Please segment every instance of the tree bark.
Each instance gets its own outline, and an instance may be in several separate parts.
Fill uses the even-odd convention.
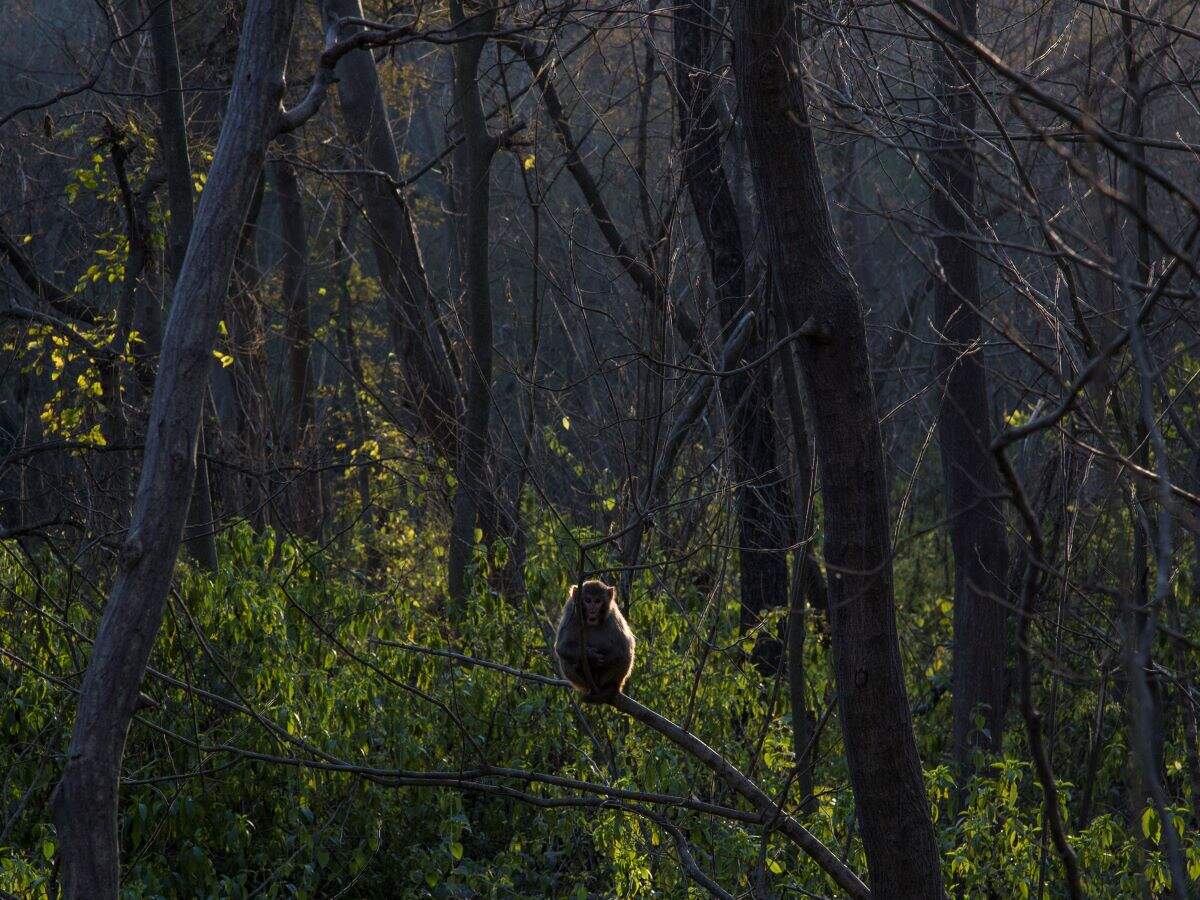
[[[272,165],[279,207],[283,252],[282,260],[287,393],[281,446],[286,464],[301,467],[293,474],[288,475],[287,505],[288,524],[299,533],[311,537],[319,534],[323,513],[321,478],[316,473],[305,471],[305,452],[313,445],[315,420],[314,381],[311,360],[312,334],[308,277],[308,243],[307,224],[300,183],[293,165],[286,155]],[[297,145],[293,136],[285,135],[280,141],[284,154],[295,154]]]
[[[230,368],[235,407],[233,432],[229,437],[242,471],[232,478],[238,500],[237,510],[259,528],[265,526],[268,501],[263,481],[267,450],[269,425],[272,419],[266,371],[265,334],[261,306],[256,292],[263,277],[257,262],[256,249],[265,178],[260,177],[257,181],[240,234],[233,265],[227,322],[231,353],[235,359]]]
[[[444,457],[455,459],[458,439],[459,391],[454,359],[438,325],[435,307],[408,204],[399,186],[401,174],[396,146],[392,135],[374,61],[369,48],[348,52],[336,65],[338,94],[348,136],[361,156],[363,166],[375,172],[359,176],[358,183],[366,211],[372,246],[382,287],[389,304],[389,329],[406,388],[408,405],[413,409],[418,423]],[[343,17],[364,17],[360,0],[321,0],[322,19],[327,30]],[[339,37],[349,37],[359,26],[341,28]]]
[[[935,246],[942,276],[936,281],[934,325],[938,333],[937,360],[942,395],[938,432],[955,574],[953,625],[952,752],[960,773],[970,772],[972,752],[978,747],[994,753],[1000,749],[1009,691],[1006,670],[1010,615],[1005,593],[1008,559],[999,474],[991,452],[992,430],[986,368],[983,363],[978,258],[967,235],[975,230],[976,181],[970,136],[975,128],[975,99],[966,85],[976,66],[970,53],[955,53],[950,44],[934,56],[936,106],[930,158],[934,186],[930,208],[937,231]],[[939,0],[938,11],[973,36],[976,23],[976,0]],[[982,732],[975,724],[976,716],[983,716]]]
[[[943,892],[937,846],[912,729],[899,651],[894,610],[888,508],[882,449],[860,298],[834,235],[819,168],[801,73],[794,5],[788,0],[740,0],[734,4],[735,70],[752,171],[772,259],[776,286],[793,322],[812,324],[812,337],[802,339],[799,355],[813,421],[823,492],[833,661],[846,754],[872,886],[880,897],[942,898]]]
[[[474,533],[483,492],[490,489],[485,473],[488,453],[493,357],[493,328],[489,281],[490,164],[498,141],[489,133],[478,84],[478,65],[484,46],[497,18],[495,6],[477,15],[466,16],[458,0],[451,0],[453,20],[462,34],[475,36],[454,45],[454,108],[461,120],[467,164],[465,175],[465,302],[469,334],[469,356],[466,362],[466,407],[459,449],[448,557],[448,591],[454,608],[463,609],[470,591],[468,572],[475,544]]]
[[[712,79],[715,32],[707,27],[708,9],[700,0],[683,0],[673,13],[682,167],[691,200],[707,250],[724,332],[730,333],[746,300],[745,283],[746,263],[736,206],[721,161],[721,124]],[[739,531],[740,626],[744,632],[756,628],[765,609],[787,603],[788,581],[785,534],[788,504],[785,479],[777,461],[775,419],[768,363],[748,372],[724,378],[720,382],[735,480]],[[756,643],[755,658],[764,671],[774,673],[780,664],[783,646],[770,634]],[[749,339],[744,356],[753,357],[761,342]],[[759,309],[761,332],[766,310]],[[742,365],[741,356],[732,365]]]
[[[166,170],[170,216],[167,228],[166,270],[168,290],[172,289],[183,262],[193,224],[193,190],[179,60],[171,0],[151,3],[150,24],[159,91],[158,100],[160,120],[159,137],[163,162]],[[198,564],[208,571],[216,571],[218,560],[212,524],[214,518],[208,468],[204,456],[206,443],[203,428],[197,438],[199,459],[194,478],[195,482],[189,505],[187,550]],[[159,316],[152,313],[142,318],[158,330]],[[147,339],[155,350],[159,345],[159,335],[155,333]]]
[[[352,212],[348,202],[339,221],[335,243],[333,269],[338,280],[337,309],[339,351],[346,369],[341,385],[345,402],[350,405],[354,445],[361,448],[367,437],[366,417],[360,393],[366,381],[356,334],[354,300],[350,287],[352,261],[349,249],[353,224]],[[364,517],[372,508],[371,476],[366,466],[359,466],[356,476],[361,509]],[[365,519],[369,528],[377,522],[373,514]]]
[[[802,796],[801,809],[810,813],[816,805],[813,795],[813,772],[817,756],[816,737],[813,716],[808,704],[804,651],[807,635],[807,607],[828,610],[827,590],[824,578],[810,548],[814,534],[814,501],[817,472],[811,449],[792,347],[785,347],[779,354],[781,378],[790,415],[795,486],[793,496],[796,548],[793,554],[787,633],[787,659],[794,758],[799,770],[797,781]],[[768,285],[777,314],[776,320],[780,330],[784,330],[786,316],[776,292]]]
[[[116,577],[103,614],[81,690],[65,770],[54,795],[54,817],[59,839],[64,895],[71,900],[108,900],[117,896],[119,875],[118,789],[124,744],[147,661],[157,634],[181,539],[196,466],[196,442],[217,323],[226,293],[240,228],[264,159],[265,149],[279,127],[284,71],[296,0],[251,0],[246,11],[232,91],[215,156],[178,279],[156,380],[132,525],[121,552]]]

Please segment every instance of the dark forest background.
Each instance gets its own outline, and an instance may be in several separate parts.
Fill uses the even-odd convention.
[[[1195,897],[1200,890],[1200,314],[1200,17],[1182,0],[637,0],[449,0],[424,3],[150,0],[8,0],[0,67],[0,897]],[[550,647],[569,587],[594,576],[612,583],[639,645],[627,696],[586,705],[562,681]]]

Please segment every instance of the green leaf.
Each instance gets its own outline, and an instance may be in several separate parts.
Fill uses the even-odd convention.
[[[1148,806],[1144,811],[1141,818],[1141,824],[1143,835],[1157,843],[1161,836],[1161,824],[1154,809]]]
[[[462,859],[464,852],[464,848],[460,842],[455,841],[450,843],[450,852],[452,857],[456,862]]]

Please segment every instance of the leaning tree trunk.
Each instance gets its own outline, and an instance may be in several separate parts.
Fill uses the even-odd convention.
[[[167,229],[166,259],[169,285],[178,277],[184,258],[193,224],[193,190],[179,60],[171,0],[152,3],[150,16],[151,32],[159,89],[158,103],[160,118],[159,136],[167,179],[170,216]],[[209,571],[216,571],[218,560],[212,523],[214,518],[208,467],[204,456],[206,442],[203,428],[197,437],[199,459],[194,478],[194,486],[189,506],[187,550],[196,562]],[[151,346],[158,347],[158,337],[154,335]]]
[[[479,15],[466,16],[457,0],[451,0],[454,23],[465,38],[454,46],[454,107],[461,120],[466,161],[464,192],[466,197],[465,284],[465,305],[468,322],[469,355],[466,361],[466,407],[459,449],[448,556],[448,593],[455,609],[463,609],[470,590],[468,571],[475,543],[474,532],[483,492],[490,489],[485,473],[488,451],[493,360],[493,330],[489,283],[489,221],[491,160],[497,148],[497,140],[489,134],[477,78],[480,57],[496,18],[495,6]]]
[[[232,91],[217,148],[175,290],[154,392],[131,528],[121,552],[116,577],[103,615],[83,682],[64,773],[54,795],[54,817],[59,837],[64,893],[69,900],[106,900],[117,896],[119,875],[118,788],[126,732],[136,707],[140,684],[158,630],[181,539],[196,467],[196,441],[214,341],[240,229],[269,144],[280,123],[284,72],[296,0],[252,0],[246,11]]]
[[[795,327],[807,325],[799,353],[813,424],[823,492],[833,662],[845,748],[872,885],[881,897],[940,898],[943,893],[937,846],[916,749],[899,651],[894,610],[888,508],[881,441],[859,296],[833,232],[811,130],[802,78],[794,6],[791,0],[738,0],[734,5],[735,70],[752,171],[777,286]]]
[[[708,7],[697,0],[684,0],[674,11],[674,36],[683,173],[707,250],[724,331],[733,330],[745,300],[745,257],[734,200],[721,161],[721,123],[712,81],[714,34],[707,26]],[[787,492],[776,454],[776,429],[768,362],[750,371],[720,380],[735,479],[739,528],[740,624],[745,632],[756,627],[764,610],[787,603],[788,583],[786,548]],[[779,668],[781,646],[770,637],[757,643],[756,658],[763,670],[774,672]],[[753,357],[758,342],[748,341],[745,357]],[[760,320],[769,312],[759,304]]]
[[[389,330],[405,385],[407,405],[413,410],[418,424],[444,457],[453,460],[457,452],[459,393],[454,359],[438,324],[433,296],[430,290],[412,218],[400,184],[399,158],[390,126],[371,50],[362,48],[342,56],[336,65],[337,87],[342,115],[364,170],[358,181],[381,285],[389,307]],[[327,30],[340,18],[364,18],[360,0],[320,0],[322,17]],[[343,27],[338,37],[349,37],[359,26]]]
[[[975,177],[971,138],[975,125],[974,97],[965,83],[974,66],[974,56],[949,49],[936,51],[934,68],[938,100],[930,158],[934,186],[930,208],[937,230],[935,245],[943,276],[937,281],[934,323],[938,333],[937,358],[942,394],[938,431],[955,573],[953,628],[953,754],[960,772],[969,772],[974,748],[999,751],[1008,696],[1006,676],[1009,612],[1005,596],[1008,560],[999,476],[991,450],[992,431],[986,369],[983,362],[978,258],[968,236],[975,228]],[[969,34],[974,34],[976,21],[975,0],[939,0],[939,11]],[[982,715],[983,731],[976,727],[975,716]]]

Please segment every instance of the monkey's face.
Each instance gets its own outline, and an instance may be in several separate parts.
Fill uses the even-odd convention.
[[[591,627],[599,626],[607,615],[612,598],[612,589],[600,583],[586,583],[582,591],[582,605],[584,620],[587,625]]]

